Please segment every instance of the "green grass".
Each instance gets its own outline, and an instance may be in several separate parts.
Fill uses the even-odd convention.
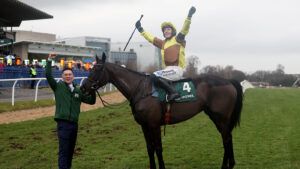
[[[11,102],[0,103],[0,113],[10,111],[14,111],[28,109],[51,106],[55,104],[55,101],[52,99],[45,99],[43,100],[38,100],[37,102],[33,101],[17,101],[13,107],[11,104]]]
[[[300,103],[300,89],[252,89],[245,92],[244,108],[242,114],[241,127],[234,130],[233,134],[234,142],[234,149],[237,169],[300,169]],[[128,105],[117,110],[109,109],[102,109],[86,112],[81,114],[79,133],[73,164],[73,169],[136,169],[149,168],[145,142],[139,125],[135,122]],[[44,118],[39,120],[10,124],[0,125],[0,169],[42,169],[57,168],[57,139],[55,130],[56,126],[52,118]],[[166,136],[163,136],[164,156],[166,168],[173,169],[218,169],[221,165],[223,154],[223,149],[220,135],[207,116],[203,113],[185,122],[167,127]]]

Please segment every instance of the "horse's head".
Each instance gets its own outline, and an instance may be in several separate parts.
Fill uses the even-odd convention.
[[[105,85],[108,83],[108,77],[105,73],[105,64],[106,56],[104,52],[102,55],[102,59],[99,59],[97,55],[96,58],[96,63],[91,70],[87,79],[86,79],[81,87],[82,92],[86,94],[96,90]]]

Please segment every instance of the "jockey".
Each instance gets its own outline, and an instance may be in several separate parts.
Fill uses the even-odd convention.
[[[191,7],[188,13],[188,16],[185,20],[182,30],[176,35],[176,29],[174,25],[170,22],[164,22],[160,25],[165,39],[163,40],[153,36],[149,33],[145,31],[141,25],[140,21],[137,21],[135,25],[136,27],[143,37],[155,46],[161,49],[162,61],[163,66],[163,70],[155,71],[151,76],[155,85],[159,85],[166,90],[168,94],[167,101],[170,101],[180,97],[180,96],[172,86],[167,81],[177,80],[181,79],[183,74],[183,69],[185,66],[185,44],[186,46],[185,36],[188,34],[192,16],[195,13],[196,9],[195,7]]]

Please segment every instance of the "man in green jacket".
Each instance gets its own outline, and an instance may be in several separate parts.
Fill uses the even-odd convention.
[[[56,103],[55,117],[54,118],[57,123],[57,131],[59,143],[59,152],[58,163],[59,169],[70,169],[72,164],[72,159],[77,137],[78,127],[78,121],[80,110],[81,101],[88,104],[95,104],[96,98],[95,92],[93,92],[88,96],[84,95],[79,88],[73,83],[74,75],[72,69],[68,68],[63,69],[62,74],[62,81],[56,82],[52,75],[51,70],[51,61],[57,56],[54,54],[49,54],[48,61],[46,67],[46,77],[49,84],[51,88],[54,92]]]

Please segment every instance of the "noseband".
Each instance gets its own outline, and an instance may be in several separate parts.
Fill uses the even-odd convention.
[[[94,80],[90,78],[87,78],[87,79],[91,84],[91,89],[95,91],[97,91],[100,87],[99,82],[100,84],[100,80]],[[100,68],[100,72],[103,71],[104,71],[104,65]],[[99,64],[95,64],[94,66],[101,65]],[[98,79],[100,79],[99,77]]]
[[[88,78],[87,79],[91,84],[91,88],[92,90],[96,91],[101,87],[99,85],[100,81],[98,80],[96,81],[92,79]]]

